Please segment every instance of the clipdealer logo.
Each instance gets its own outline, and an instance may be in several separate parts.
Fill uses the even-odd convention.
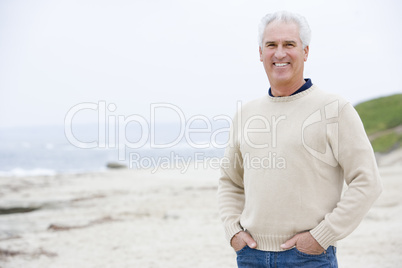
[[[323,110],[320,109],[311,114],[303,123],[301,132],[302,134],[302,143],[307,152],[317,159],[335,168],[338,164],[339,149],[338,122],[336,121],[331,123],[330,121],[339,117],[339,101],[337,100],[326,105]],[[316,123],[326,120],[326,133],[330,140],[326,143],[326,147],[323,153],[316,150],[307,145],[305,138],[305,129],[310,126]],[[323,117],[322,112],[324,115]]]
[[[150,121],[140,114],[120,115],[115,113],[117,107],[114,103],[107,104],[104,100],[97,103],[88,102],[75,105],[67,112],[64,122],[64,130],[67,140],[73,145],[78,148],[86,149],[99,148],[118,148],[118,160],[122,161],[126,160],[126,152],[128,148],[133,149],[140,149],[147,145],[151,149],[166,149],[179,145],[183,138],[191,148],[198,149],[205,149],[212,148],[221,149],[228,146],[228,142],[218,143],[218,135],[231,132],[229,127],[213,130],[213,123],[219,121],[227,122],[226,125],[230,126],[232,122],[231,117],[226,115],[219,115],[215,116],[211,119],[203,115],[194,115],[187,119],[184,113],[178,106],[168,103],[156,103],[150,104]],[[96,111],[98,119],[98,136],[96,140],[88,141],[83,141],[77,138],[73,132],[73,119],[81,113],[81,112],[88,110]],[[167,142],[158,142],[156,138],[156,127],[159,120],[156,114],[158,110],[161,112],[172,112],[176,115],[179,122],[178,134],[174,139]],[[130,124],[136,124],[141,130],[137,132],[138,139],[133,141],[128,138],[127,127]],[[202,134],[209,135],[209,141],[197,141],[192,138],[192,134]],[[197,121],[202,122],[206,126],[202,128],[194,128],[193,123]]]
[[[89,149],[94,148],[106,148],[117,149],[119,162],[127,160],[127,149],[139,149],[145,147],[149,149],[171,149],[183,142],[192,149],[197,149],[196,156],[186,158],[172,149],[169,156],[152,157],[141,155],[141,151],[129,152],[129,168],[149,168],[157,166],[167,169],[181,167],[187,169],[190,163],[201,163],[200,149],[223,149],[229,147],[235,147],[239,140],[242,140],[242,144],[254,149],[262,149],[267,153],[257,157],[245,153],[240,156],[238,152],[235,156],[236,163],[253,168],[283,169],[287,167],[285,155],[279,155],[274,151],[278,144],[278,131],[280,123],[287,120],[286,115],[271,116],[269,119],[259,114],[252,115],[246,118],[242,118],[242,105],[240,100],[237,104],[237,112],[233,121],[229,115],[219,115],[209,118],[203,115],[196,115],[186,118],[185,114],[178,106],[168,103],[150,103],[149,120],[140,114],[122,115],[116,114],[117,106],[113,103],[107,104],[105,100],[97,103],[88,102],[75,105],[66,114],[64,124],[65,135],[68,141],[77,148]],[[304,120],[301,127],[301,138],[302,144],[306,151],[315,158],[331,166],[335,167],[338,163],[338,127],[339,105],[338,101],[334,101],[315,111]],[[77,138],[73,132],[73,119],[86,109],[97,112],[98,126],[97,139],[90,141],[84,141]],[[156,139],[157,111],[160,113],[173,112],[179,121],[178,134],[171,140],[162,142]],[[321,152],[309,146],[306,140],[305,132],[307,128],[319,122],[325,123],[327,137],[331,137],[326,145],[325,152]],[[232,161],[226,157],[217,157],[213,158],[204,156],[203,161],[209,163],[216,168],[216,162],[224,167]],[[129,124],[136,124],[139,128],[136,134],[137,140],[128,139],[127,128]],[[202,140],[192,138],[192,134],[205,134],[209,138]],[[231,127],[213,128],[213,124],[220,121]],[[217,137],[222,134],[226,135],[230,138],[220,144]],[[254,137],[260,137],[265,136],[262,143],[255,142]],[[202,122],[205,127],[194,127],[194,122]],[[233,125],[234,119],[241,124]]]

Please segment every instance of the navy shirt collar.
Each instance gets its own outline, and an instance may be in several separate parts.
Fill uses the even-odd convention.
[[[305,81],[305,82],[298,90],[291,94],[291,96],[299,93],[304,91],[308,89],[312,86],[312,82],[310,78],[304,79]],[[274,97],[276,97],[272,95],[271,88],[269,88],[269,92],[268,90],[269,96]]]

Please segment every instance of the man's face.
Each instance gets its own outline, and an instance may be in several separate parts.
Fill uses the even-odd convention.
[[[293,87],[300,83],[303,79],[304,62],[307,60],[309,48],[307,47],[303,49],[303,46],[299,36],[299,30],[297,24],[291,22],[287,23],[274,21],[268,24],[264,32],[262,47],[260,50],[260,60],[262,61],[272,88],[280,86],[285,87]]]

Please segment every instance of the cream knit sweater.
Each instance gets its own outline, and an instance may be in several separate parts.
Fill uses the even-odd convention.
[[[265,96],[243,106],[233,119],[229,144],[222,162],[218,193],[219,208],[228,241],[239,231],[247,230],[256,241],[260,250],[273,251],[281,251],[280,245],[299,232],[309,231],[324,249],[353,232],[381,192],[382,188],[374,154],[359,117],[352,105],[338,96],[326,93],[314,86],[296,95],[285,97],[275,97]],[[346,191],[342,194],[344,182],[348,185]]]

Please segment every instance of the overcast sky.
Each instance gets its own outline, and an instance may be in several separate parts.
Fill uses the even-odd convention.
[[[305,66],[305,76],[311,78],[321,89],[342,95],[354,104],[375,97],[402,92],[402,30],[401,1],[395,0],[300,1],[236,0],[180,0],[86,1],[60,0],[54,1],[0,0],[0,126],[51,125],[63,125],[66,114],[73,106],[83,102],[97,103],[101,101],[115,104],[117,108],[111,115],[126,115],[137,114],[147,117],[150,112],[150,103],[170,103],[178,107],[188,116],[199,114],[210,116],[222,114],[233,115],[238,100],[245,102],[266,94],[269,84],[258,55],[257,28],[261,17],[267,13],[285,9],[299,13],[306,17],[312,30],[312,39],[309,58]],[[77,122],[96,121],[96,112],[77,114]]]

